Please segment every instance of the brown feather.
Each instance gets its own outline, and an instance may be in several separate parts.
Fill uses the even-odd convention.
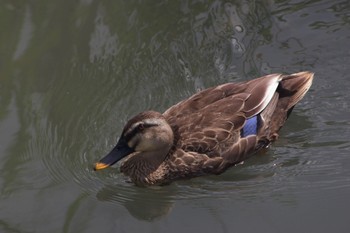
[[[229,167],[246,159],[278,138],[278,132],[285,122],[297,102],[301,100],[312,84],[313,73],[307,72],[302,72],[289,75],[273,74],[246,82],[225,84],[204,90],[183,101],[171,107],[162,114],[155,112],[145,112],[138,115],[129,121],[123,131],[122,137],[128,137],[127,133],[141,137],[143,132],[137,132],[138,122],[148,118],[160,119],[170,125],[172,132],[160,131],[151,127],[147,137],[154,131],[155,137],[162,143],[162,133],[170,133],[167,137],[174,141],[168,142],[173,145],[169,151],[159,150],[155,151],[137,152],[131,154],[121,167],[122,172],[131,177],[134,182],[139,185],[164,184],[177,179],[190,178],[207,174],[219,174],[223,172]],[[242,137],[242,131],[247,119],[258,114],[258,125],[257,134]],[[166,140],[162,148],[169,148]],[[144,143],[142,147],[148,149],[148,144]]]

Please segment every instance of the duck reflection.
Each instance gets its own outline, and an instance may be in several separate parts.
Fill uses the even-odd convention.
[[[118,189],[113,185],[109,185],[104,187],[98,192],[96,196],[98,200],[102,201],[113,202],[117,202],[122,204],[128,211],[131,215],[137,219],[147,221],[152,221],[160,219],[170,213],[172,209],[174,202],[174,195],[176,191],[174,186],[147,188],[142,188],[134,186],[124,190]]]

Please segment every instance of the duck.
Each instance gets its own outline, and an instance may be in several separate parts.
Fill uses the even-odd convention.
[[[121,135],[114,148],[94,165],[93,169],[97,171],[111,166],[121,160],[120,171],[138,186],[165,185],[177,180],[193,178],[206,175],[218,175],[224,172],[229,168],[245,161],[278,139],[280,130],[290,115],[294,107],[304,96],[312,84],[314,73],[307,71],[290,74],[283,74],[279,73],[267,75],[247,81],[223,84],[200,91],[188,98],[172,106],[163,113],[150,110],[139,113],[128,121],[122,131]]]

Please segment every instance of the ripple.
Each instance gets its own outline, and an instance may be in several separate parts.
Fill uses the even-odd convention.
[[[175,182],[171,185],[159,187],[141,188],[127,182],[126,178],[120,173],[118,167],[96,172],[92,170],[92,165],[112,148],[129,114],[150,107],[165,108],[168,101],[160,98],[165,94],[148,90],[155,87],[150,86],[135,94],[139,97],[149,92],[155,93],[144,98],[135,106],[130,108],[129,104],[120,104],[119,100],[126,103],[135,103],[134,95],[123,96],[126,92],[121,89],[134,85],[138,80],[131,80],[130,83],[121,83],[119,97],[116,93],[112,97],[118,99],[117,103],[114,107],[111,99],[102,102],[103,96],[93,98],[85,109],[95,105],[100,106],[92,111],[88,110],[83,114],[77,111],[63,127],[57,124],[43,123],[34,139],[32,147],[41,151],[32,150],[32,154],[39,153],[42,157],[43,163],[55,183],[74,182],[84,192],[100,201],[123,206],[135,217],[145,220],[150,220],[168,214],[177,201],[189,201],[199,199],[227,199],[249,201],[262,201],[269,197],[284,203],[289,203],[293,200],[295,195],[308,195],[310,189],[318,189],[322,190],[333,188],[342,189],[349,183],[349,179],[336,172],[345,170],[342,164],[342,156],[337,159],[328,155],[330,148],[337,152],[340,147],[347,147],[345,140],[339,137],[332,140],[328,137],[331,131],[318,131],[318,124],[296,111],[291,118],[281,134],[280,139],[265,153],[257,155],[242,164],[236,166],[219,176],[209,176],[188,180]],[[159,85],[164,85],[168,80],[161,80]],[[305,115],[313,109],[304,109]],[[181,92],[191,92],[189,87]],[[329,177],[323,181],[319,178],[325,176]],[[148,80],[151,84],[153,79],[149,76]],[[336,125],[328,123],[328,128]],[[323,152],[323,148],[327,148],[328,152]]]
[[[342,189],[349,186],[349,178],[343,176],[339,172],[345,170],[340,158],[331,157],[325,152],[320,152],[319,148],[323,146],[317,144],[317,137],[305,142],[313,129],[294,128],[293,123],[289,126],[294,132],[284,134],[267,152],[259,154],[243,163],[236,166],[218,176],[209,176],[175,182],[168,186],[141,188],[127,181],[126,177],[121,174],[118,167],[95,172],[92,168],[92,164],[111,149],[115,140],[111,135],[122,130],[112,128],[107,125],[105,129],[98,129],[92,124],[87,124],[93,126],[82,130],[93,133],[87,135],[78,143],[69,143],[60,136],[58,127],[50,125],[40,132],[37,143],[33,144],[33,148],[42,148],[39,154],[43,155],[43,163],[55,182],[73,181],[85,192],[101,201],[124,206],[135,218],[150,221],[168,214],[176,201],[189,201],[199,199],[227,199],[249,201],[262,201],[268,198],[272,198],[280,202],[290,204],[296,195],[308,196],[310,189],[324,190],[329,189]],[[337,149],[344,144],[331,143],[326,147],[333,146]],[[104,132],[103,139],[98,135],[98,131]],[[319,180],[322,176],[327,176],[327,180]],[[92,116],[89,121],[94,121]]]
[[[66,181],[70,179],[69,173],[67,173],[68,170],[64,161],[62,157],[66,152],[62,145],[63,141],[58,137],[57,127],[53,127],[51,124],[47,124],[46,121],[42,121],[39,127],[37,128],[38,132],[33,133],[33,137],[29,145],[28,149],[28,153],[31,157],[35,157],[39,156],[45,168],[49,171],[49,174],[57,184]]]
[[[218,198],[225,198],[233,194],[237,195],[247,192],[250,196],[254,196],[257,188],[262,188],[269,183],[269,179],[275,175],[275,170],[276,166],[272,163],[273,158],[269,155],[265,155],[243,165],[239,165],[219,176],[211,176],[175,182],[170,185],[166,186],[143,188],[138,187],[131,183],[127,182],[127,178],[119,172],[119,168],[111,168],[97,172],[92,170],[93,159],[88,153],[84,153],[72,162],[73,180],[86,191],[95,196],[99,200],[117,204],[128,205],[131,203],[146,202],[151,205],[170,206],[175,200],[188,200],[202,198],[210,198],[214,195]],[[84,168],[80,167],[82,163],[86,166]],[[271,190],[265,189],[265,193]]]

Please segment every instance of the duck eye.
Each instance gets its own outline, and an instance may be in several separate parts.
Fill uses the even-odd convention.
[[[137,128],[138,128],[138,130],[142,131],[145,127],[145,125],[143,124],[139,124]]]

